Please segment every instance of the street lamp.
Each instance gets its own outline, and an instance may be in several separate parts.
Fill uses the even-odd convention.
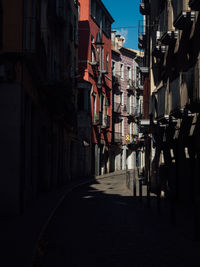
[[[104,44],[102,41],[102,36],[100,32],[97,32],[95,44],[96,48],[99,49],[97,48],[102,48]]]

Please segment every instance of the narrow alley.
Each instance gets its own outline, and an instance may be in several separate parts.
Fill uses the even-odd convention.
[[[162,200],[161,207],[161,213],[159,216],[156,209],[156,198],[151,197],[151,208],[148,207],[146,196],[142,200],[133,196],[131,191],[126,186],[126,179],[122,176],[112,178],[100,179],[94,183],[77,188],[73,193],[67,196],[59,208],[50,223],[44,235],[45,248],[41,257],[39,266],[48,267],[55,266],[59,267],[66,266],[151,266],[199,266],[199,242],[193,242],[191,221],[187,221],[187,216],[177,211],[178,216],[176,225],[170,224],[169,217],[169,208],[167,200]]]

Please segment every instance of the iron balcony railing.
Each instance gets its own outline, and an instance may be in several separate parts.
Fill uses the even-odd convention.
[[[172,0],[174,13],[174,23],[173,21],[174,26],[178,29],[184,29],[184,27],[188,24],[190,24],[193,20],[194,22],[195,16],[195,11],[191,11],[188,4],[189,1],[187,0]]]
[[[131,106],[127,106],[127,114],[128,116],[132,116],[137,117],[141,115],[141,112],[139,108],[137,107]]]
[[[121,80],[119,75],[116,74],[112,76],[112,81],[113,87],[114,87],[117,88],[115,87],[120,88],[121,82],[120,83]]]
[[[178,31],[174,29],[173,23],[171,18],[171,14],[173,14],[173,9],[172,4],[171,2],[167,2],[164,9],[161,13],[160,16],[160,39],[161,43],[165,45],[169,45],[172,42],[178,38]]]
[[[121,113],[121,104],[119,103],[114,102],[114,112],[117,113]]]
[[[133,79],[128,79],[127,82],[127,90],[128,90],[132,91],[136,89],[136,81],[132,80]]]

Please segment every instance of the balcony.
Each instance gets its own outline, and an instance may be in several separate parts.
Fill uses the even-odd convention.
[[[177,40],[178,36],[178,31],[170,30],[165,30],[167,31],[163,31],[162,35],[160,40],[162,44],[167,45],[168,45],[176,40]]]
[[[142,0],[140,4],[140,13],[143,15],[149,15],[150,13],[150,5],[149,1],[145,0]]]
[[[188,25],[192,22],[194,21],[195,17],[195,11],[181,11],[175,19],[173,25],[174,23],[174,27],[178,29],[182,30],[184,29],[186,25]]]
[[[136,150],[138,147],[140,143],[140,140],[137,134],[127,134],[126,138],[126,142],[129,148],[133,150]]]
[[[121,84],[120,80],[121,82],[120,76],[118,75],[113,75],[112,78],[112,85],[115,92],[116,93],[120,93]]]
[[[94,114],[92,123],[94,126],[101,125],[102,125],[102,112],[100,112],[95,114]]]
[[[130,117],[137,117],[141,114],[140,113],[137,108],[132,106],[128,106],[127,109],[127,116]]]
[[[190,0],[189,2],[189,6],[191,9],[192,10],[196,11],[200,11],[200,1],[198,0]]]
[[[134,91],[136,88],[136,82],[131,79],[128,79],[127,82],[127,90],[130,91]]]
[[[148,67],[142,66],[144,67],[140,67],[140,71],[143,76],[150,74],[149,73],[149,67]]]
[[[167,47],[164,45],[156,45],[153,49],[152,53],[153,55],[154,56],[158,58],[162,57],[162,55],[164,55],[167,50]]]
[[[122,133],[118,132],[114,132],[114,143],[119,143],[117,144],[122,143]]]
[[[159,33],[161,35],[159,36],[160,42],[164,45],[169,45],[178,39],[178,31],[175,30],[173,26],[173,21],[172,14],[174,13],[174,9],[172,5],[172,4],[175,5],[172,1],[165,1],[168,2],[165,6],[165,9],[161,12],[160,17],[160,33],[158,31],[157,34]]]
[[[119,103],[114,102],[114,107],[113,108],[114,112],[120,114],[121,112],[121,104]]]
[[[105,129],[110,128],[110,117],[111,116],[108,115],[104,116],[104,117],[102,125],[102,128]]]

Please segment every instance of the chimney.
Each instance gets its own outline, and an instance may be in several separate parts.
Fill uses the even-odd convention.
[[[122,46],[123,47],[125,40],[125,38],[124,37],[120,35],[116,35],[116,41],[117,47],[119,50]]]

